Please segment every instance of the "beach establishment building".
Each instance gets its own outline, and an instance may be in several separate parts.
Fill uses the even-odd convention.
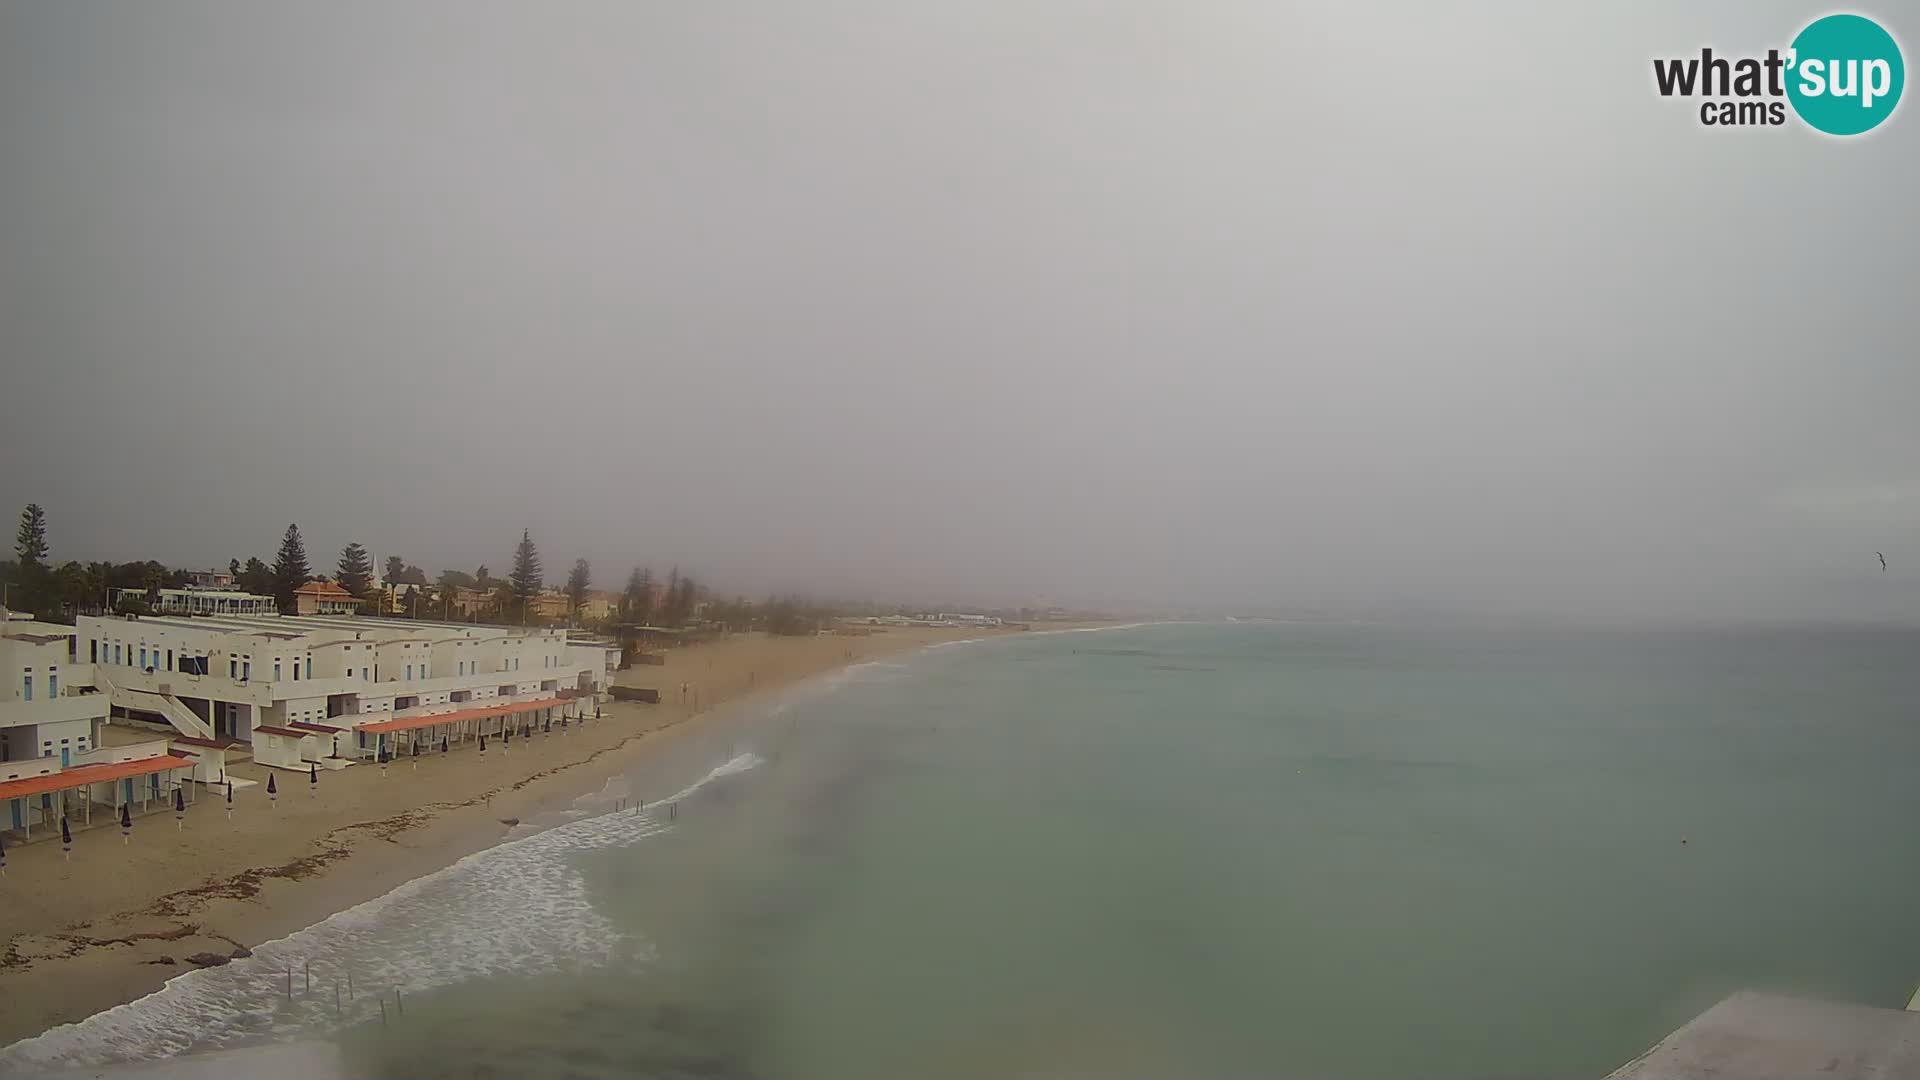
[[[0,831],[11,831],[30,838],[37,827],[56,831],[61,816],[70,816],[84,824],[92,819],[95,803],[114,813],[123,805],[149,807],[156,801],[171,807],[172,792],[196,763],[192,753],[172,748],[170,739],[160,738],[129,745],[102,747],[99,738],[109,710],[108,697],[96,689],[92,665],[75,657],[77,628],[9,618],[0,608],[0,670],[6,673],[4,693],[0,693]]]
[[[143,589],[127,588],[118,590],[118,600],[148,603],[155,614],[174,615],[265,615],[277,613],[276,598],[236,591],[195,588],[181,589],[159,589],[156,595]]]
[[[76,627],[10,618],[0,622],[0,671],[6,674],[0,690],[0,763],[51,761],[62,766],[99,745],[99,729],[108,715],[107,699],[94,691],[91,665],[72,658]]]
[[[81,616],[76,630],[75,659],[91,667],[116,716],[168,725],[187,738],[248,744],[256,760],[267,765],[339,767],[350,757],[370,757],[394,745],[382,735],[527,713],[554,714],[567,704],[595,701],[609,687],[618,653],[609,643],[570,637],[565,629],[499,626],[342,615],[280,616],[182,618]],[[458,714],[506,707],[485,717]],[[468,733],[491,731],[487,724],[473,724]]]
[[[134,813],[193,799],[190,781],[213,783],[224,777],[229,757],[250,755],[257,764],[288,769],[343,768],[350,762],[513,730],[524,733],[553,720],[596,713],[618,664],[617,644],[552,628],[495,626],[338,615],[81,616],[75,627],[0,617],[0,795],[0,831],[32,839],[41,828],[56,832],[63,815],[79,827],[93,821],[96,804],[115,817],[124,806]],[[102,729],[111,716],[156,729],[154,738],[102,746]]]

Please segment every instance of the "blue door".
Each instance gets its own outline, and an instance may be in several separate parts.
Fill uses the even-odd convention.
[[[70,747],[63,746],[60,750],[61,764],[63,769],[67,768],[70,764]]]
[[[134,783],[132,778],[127,778],[124,782],[124,786],[125,802],[130,803],[134,800]]]
[[[11,811],[12,827],[17,830],[24,828],[23,808],[21,799],[11,799],[9,803]]]

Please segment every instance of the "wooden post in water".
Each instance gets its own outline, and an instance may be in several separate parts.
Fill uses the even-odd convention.
[[[404,1007],[400,989],[396,987],[396,1008],[398,1015],[404,1015]]]
[[[342,1014],[340,991],[340,986],[336,983],[334,990],[334,996],[336,1011],[336,1017],[340,1018]]]
[[[379,1003],[381,1020],[383,1027],[387,1025],[388,1021],[387,1012],[385,1005],[384,998],[382,998]]]
[[[311,990],[311,962],[309,957],[304,963],[305,975],[305,993],[310,996]]]
[[[348,1000],[352,1000],[354,996],[351,968],[349,966],[346,971],[346,983]]]

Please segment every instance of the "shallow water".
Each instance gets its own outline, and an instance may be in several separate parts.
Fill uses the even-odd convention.
[[[579,808],[587,815],[480,855],[228,966],[179,978],[159,994],[6,1051],[0,1062],[109,1060],[272,1039],[337,1039],[356,1076],[642,1076],[767,1078],[1277,1076],[1374,1078],[1598,1077],[1730,990],[1751,985],[1898,1006],[1920,980],[1920,943],[1900,922],[1920,901],[1920,868],[1906,836],[1919,811],[1920,691],[1914,631],[1527,631],[1247,624],[1157,627],[991,640],[863,666],[701,729]],[[312,957],[317,991],[286,1003],[283,968]],[[336,1015],[331,992],[350,965],[359,994]],[[397,986],[404,1001],[381,1026],[372,996]],[[653,804],[642,814],[602,812],[634,797]]]

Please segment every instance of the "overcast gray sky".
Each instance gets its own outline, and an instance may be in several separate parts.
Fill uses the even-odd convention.
[[[1521,610],[1601,614],[1920,617],[1920,445],[1915,102],[1867,139],[1828,140],[1797,126],[1718,132],[1652,90],[1650,58],[1781,46],[1822,7],[1790,4],[1497,5],[1071,2],[292,4],[0,0],[0,506],[45,505],[56,558],[270,559],[281,529],[298,520],[320,567],[350,538],[429,567],[504,567],[522,526],[532,527],[554,578],[579,554],[611,585],[636,562],[689,567],[724,589],[1020,603]]]

